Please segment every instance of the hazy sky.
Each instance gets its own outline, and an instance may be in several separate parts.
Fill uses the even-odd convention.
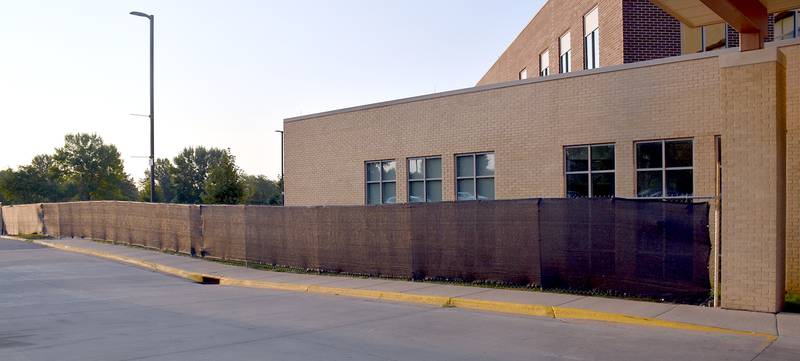
[[[137,179],[144,177],[147,160],[135,157],[149,155],[149,130],[147,118],[131,117],[129,113],[148,114],[148,19],[127,15],[133,10],[156,14],[156,157],[174,157],[183,147],[200,145],[230,148],[245,172],[276,177],[280,171],[280,136],[273,130],[282,128],[283,118],[375,102],[473,86],[541,6],[544,0],[445,0],[215,1],[163,0],[157,1],[1,0],[3,15],[0,27],[0,168],[13,167],[28,163],[35,154],[52,152],[69,132],[95,132],[120,149],[128,172]]]

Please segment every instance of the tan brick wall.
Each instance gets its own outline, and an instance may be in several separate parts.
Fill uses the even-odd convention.
[[[785,66],[775,59],[767,60],[769,54],[779,54],[775,48],[746,53],[734,53],[725,56],[742,63],[720,69],[720,96],[722,100],[723,134],[723,180],[722,239],[722,306],[728,308],[772,312],[779,311],[783,305],[785,245],[785,151]]]
[[[558,73],[559,48],[558,40],[566,31],[571,31],[572,71],[583,70],[583,16],[597,6],[599,10],[600,48],[600,66],[623,64],[624,59],[623,46],[623,27],[622,0],[552,0],[547,2],[478,83],[482,85],[517,80],[519,72],[524,68],[528,68],[528,77],[537,77],[539,72],[539,55],[549,48],[550,56],[550,74]]]
[[[800,293],[800,46],[795,45],[781,48],[786,60],[786,112],[787,146],[786,160],[787,164],[786,195],[786,210],[787,214],[786,227],[786,272],[787,282],[786,287],[789,292]]]
[[[583,75],[528,83],[515,86],[436,98],[337,114],[286,123],[286,202],[290,205],[364,205],[364,161],[395,158],[398,166],[397,200],[405,202],[407,196],[406,170],[408,157],[441,155],[443,159],[443,192],[445,200],[454,200],[454,155],[461,153],[492,151],[496,153],[496,195],[498,199],[564,196],[563,146],[597,143],[616,143],[616,195],[629,198],[635,194],[634,141],[689,137],[695,140],[695,195],[714,196],[715,162],[714,136],[720,134],[719,69],[717,58],[711,57],[626,70]]]
[[[782,264],[779,226],[786,235],[785,263],[787,288],[796,291],[800,285],[800,183],[797,173],[800,168],[800,88],[800,45],[796,42],[783,45],[780,49],[787,68],[767,70],[757,65],[742,73],[720,68],[719,53],[677,58],[596,72],[585,72],[500,86],[408,100],[286,121],[286,201],[288,205],[364,205],[364,161],[396,159],[398,167],[397,195],[400,202],[407,200],[407,158],[438,155],[443,157],[443,194],[445,200],[455,200],[454,160],[455,154],[485,151],[496,152],[496,195],[498,199],[564,196],[563,146],[613,142],[616,146],[616,195],[622,197],[635,196],[634,142],[642,140],[692,138],[694,142],[694,174],[695,196],[715,195],[716,171],[715,136],[723,133],[723,112],[774,116],[784,113],[787,130],[785,176],[787,195],[784,202],[785,217],[777,207],[772,213],[752,209],[751,202],[777,195],[772,191],[740,191],[741,200],[727,206],[746,210],[745,217],[760,216],[759,227],[733,228],[739,220],[723,222],[723,229],[739,235],[750,234],[750,244],[764,240],[760,234],[747,233],[753,230],[774,232],[772,247],[755,254],[737,249],[732,234],[722,236],[723,251],[738,255],[723,259],[723,263],[754,266],[737,276],[737,271],[723,270],[722,277],[736,284],[738,291],[722,291],[728,307],[770,310],[777,306],[763,303],[764,298],[779,297],[774,283],[784,276],[773,267],[771,274],[748,277],[774,265]],[[772,92],[785,101],[767,107],[738,102],[743,97],[732,92],[757,88]],[[722,160],[748,168],[740,160],[750,156],[761,157],[758,149],[725,154]],[[740,144],[746,131],[722,136],[722,145]],[[752,72],[762,72],[773,83],[753,82]],[[720,74],[726,74],[729,86],[721,90]],[[768,220],[773,220],[770,231],[760,228]],[[763,175],[756,172],[743,178],[762,179]],[[763,138],[757,128],[748,130],[759,139]],[[764,101],[762,96],[746,98]],[[773,177],[770,184],[781,183]],[[757,290],[759,297],[747,290]]]

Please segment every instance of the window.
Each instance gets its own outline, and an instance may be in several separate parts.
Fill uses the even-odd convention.
[[[636,159],[637,197],[658,197],[662,198],[673,197],[684,197],[693,195],[693,140],[669,140],[667,141],[659,141],[637,142],[635,146],[636,150]]]
[[[391,204],[396,203],[396,162],[393,160],[386,160],[384,161],[374,161],[366,163],[366,204]]]
[[[519,72],[519,80],[523,80],[528,78],[527,69],[527,67],[525,68]]]
[[[409,184],[409,191],[408,200],[410,203],[431,202],[438,202],[442,201],[442,166],[441,157],[429,157],[425,158],[412,158],[408,160]]]
[[[495,157],[494,153],[477,153],[475,154],[466,154],[456,156],[456,197],[458,201],[473,200],[493,200],[495,197],[495,186],[494,182],[495,170]]]
[[[539,73],[540,76],[545,76],[549,75],[550,71],[549,70],[549,50],[547,50],[540,54],[539,65],[540,72]]]
[[[571,37],[569,31],[559,39],[560,58],[559,56],[559,73],[569,73],[571,70]]]
[[[688,54],[714,50],[727,47],[727,24],[719,24],[692,28],[685,25],[681,24],[681,32],[682,54]]]
[[[795,38],[798,34],[798,26],[797,21],[798,15],[798,11],[787,11],[775,15],[774,20],[774,36],[775,40],[781,40]]]
[[[584,17],[584,69],[594,69],[600,67],[599,58],[600,53],[599,46],[599,19],[598,8],[596,7]]]
[[[576,146],[565,147],[565,173],[566,195],[569,198],[602,197],[615,197],[615,148],[613,144],[598,145]]]

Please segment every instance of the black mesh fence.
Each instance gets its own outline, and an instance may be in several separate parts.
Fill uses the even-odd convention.
[[[219,259],[238,260],[332,272],[404,278],[494,282],[518,285],[539,285],[548,289],[589,290],[690,302],[701,301],[708,297],[710,287],[708,264],[710,248],[708,204],[703,203],[610,199],[528,199],[484,202],[452,202],[379,206],[291,207],[243,206],[200,206],[113,202],[83,202],[42,205],[42,225],[50,235],[89,237]]]
[[[668,202],[656,200],[590,199],[567,200],[561,199],[543,199],[540,204],[539,222],[542,251],[542,287],[582,290],[600,290],[639,296],[697,303],[707,298],[710,290],[708,262],[710,253],[709,210],[708,204]]]

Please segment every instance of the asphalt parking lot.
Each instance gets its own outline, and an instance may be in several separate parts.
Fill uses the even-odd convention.
[[[433,307],[288,292],[194,284],[184,280],[108,261],[10,240],[0,241],[0,360],[311,360],[677,360],[799,360],[793,341],[782,340],[767,347],[763,338],[660,329],[583,321],[569,321],[478,312],[459,309]]]

